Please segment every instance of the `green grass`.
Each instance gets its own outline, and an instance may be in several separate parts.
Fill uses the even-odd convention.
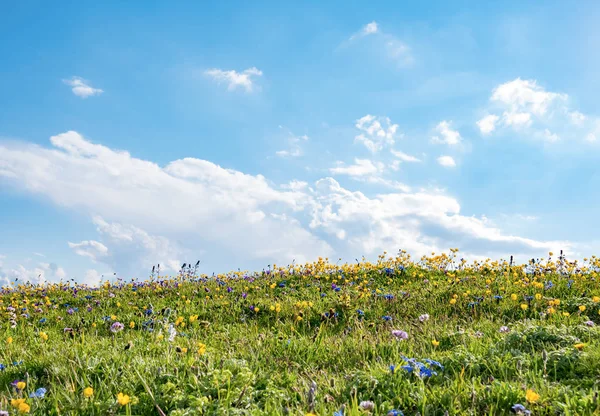
[[[3,293],[0,361],[6,368],[0,372],[0,409],[18,413],[10,399],[25,398],[32,414],[49,415],[89,414],[174,415],[218,414],[229,415],[330,415],[342,409],[345,416],[369,414],[360,408],[361,401],[373,401],[372,415],[386,415],[393,408],[407,415],[510,414],[512,406],[520,402],[535,415],[583,415],[600,413],[598,386],[600,371],[600,332],[586,320],[598,321],[600,288],[592,264],[578,272],[557,262],[537,266],[537,275],[525,273],[526,268],[490,262],[447,273],[448,259],[435,258],[415,264],[402,257],[374,264],[330,265],[323,262],[253,274],[254,282],[247,281],[241,273],[200,280],[188,273],[174,278],[154,278],[137,287],[117,281],[96,291],[80,285],[76,293],[65,285],[25,286]],[[444,366],[429,378],[404,371],[403,357],[436,360]],[[168,327],[182,317],[174,340],[170,343]],[[396,340],[391,331],[397,329],[408,332],[407,340]],[[30,398],[29,394],[42,387],[48,389],[44,398]],[[115,399],[120,392],[130,397],[131,403],[121,406]],[[115,334],[109,330],[114,321],[122,322],[126,328]],[[27,382],[22,393],[10,384],[16,379]],[[527,389],[539,394],[539,400],[527,402]],[[86,386],[95,390],[90,399],[83,396]],[[421,323],[420,315],[429,313],[430,319]],[[553,281],[553,288],[545,289],[546,281]],[[152,320],[154,331],[143,326]],[[506,334],[498,329],[503,326],[510,328]],[[68,308],[79,308],[70,315]]]

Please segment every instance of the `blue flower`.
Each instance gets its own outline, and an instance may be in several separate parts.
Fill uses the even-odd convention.
[[[545,290],[547,290],[551,289],[554,285],[552,281],[549,281],[545,283]]]
[[[28,396],[31,398],[36,398],[40,399],[44,398],[47,391],[45,388],[39,388],[33,392]]]
[[[47,322],[47,319],[45,318],[41,318],[39,321],[39,323],[43,324]]]
[[[333,414],[333,416],[344,416],[343,410],[337,410],[339,411],[335,411]]]
[[[412,366],[408,365],[403,365],[405,366],[401,366],[401,368],[410,373],[414,370]]]
[[[359,316],[363,316],[365,315],[364,311],[363,311],[359,309],[358,308],[357,312]]]
[[[395,370],[395,365],[390,365],[389,368],[391,372],[391,374],[394,374]]]
[[[382,319],[387,322],[388,322],[392,320],[392,317],[388,315],[384,316],[383,315]]]
[[[524,415],[530,415],[531,413],[532,412],[528,410],[521,404],[516,404],[512,406],[511,410],[517,414]]]
[[[6,368],[6,366],[5,365],[0,363],[0,371],[4,371]]]
[[[400,411],[395,409],[391,409],[393,410],[388,411],[387,416],[403,416],[403,413]]]
[[[436,361],[429,359],[424,359],[423,361],[427,363],[432,366],[435,366],[443,370],[444,368],[442,364]]]

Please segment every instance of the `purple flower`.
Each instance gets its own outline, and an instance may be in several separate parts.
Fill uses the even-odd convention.
[[[499,332],[502,333],[506,333],[510,332],[510,329],[506,326],[502,326],[499,328]]]
[[[121,331],[124,329],[124,325],[122,323],[118,322],[115,322],[111,325],[110,330],[111,332],[116,333]]]
[[[73,308],[69,308],[67,311],[68,314],[71,315],[75,312]]]
[[[593,321],[589,320],[587,321],[584,322],[584,323],[586,326],[593,327],[595,326],[595,323]]]
[[[419,320],[420,322],[424,322],[428,321],[430,317],[429,314],[424,314],[420,316],[419,315]]]
[[[363,410],[367,411],[371,411],[374,409],[375,405],[372,401],[361,401],[359,405],[359,407]]]
[[[394,337],[398,340],[407,340],[408,338],[408,333],[402,330],[392,330],[391,332]]]

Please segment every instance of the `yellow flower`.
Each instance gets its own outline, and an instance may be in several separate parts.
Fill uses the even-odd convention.
[[[257,313],[261,310],[257,307],[255,307],[254,310],[255,313]]]
[[[302,321],[304,319],[300,316],[297,316],[296,320],[298,321]]]
[[[574,349],[575,348],[578,350],[582,350],[584,348],[585,344],[583,343],[578,343],[574,345]]]
[[[17,389],[20,390],[24,390],[26,386],[26,382],[22,381],[19,381],[16,385]]]
[[[516,294],[512,294],[511,297],[512,300],[515,301],[516,301],[518,297],[517,296]]]
[[[30,407],[27,403],[23,402],[18,406],[18,412],[21,413],[29,413],[30,411]]]
[[[454,298],[452,298],[449,303],[452,305],[456,304],[456,299]]]
[[[124,394],[120,392],[117,396],[117,401],[119,405],[124,406],[130,403],[131,401],[130,397],[128,395],[124,395]]]
[[[48,336],[45,332],[40,332],[40,334],[39,335],[42,340],[47,341],[49,337]]]
[[[583,312],[586,310],[586,306],[584,305],[580,305],[579,308],[580,311]]]
[[[524,309],[524,311],[528,309],[528,305],[526,304],[521,304],[520,306],[523,311]]]
[[[540,399],[540,395],[532,390],[530,389],[529,388],[526,392],[526,400],[531,403],[535,403]]]
[[[551,314],[555,313],[555,309],[553,307],[549,307],[547,311],[550,315]]]
[[[542,294],[538,293],[535,295],[535,297],[538,301],[539,300],[542,298]]]
[[[565,312],[562,313],[562,315],[566,317],[570,316],[570,313],[565,311]]]
[[[270,305],[272,306],[270,306],[270,311],[274,311],[275,310],[275,306]]]
[[[439,346],[440,342],[435,339],[432,340],[432,345],[435,347]]]
[[[158,340],[162,340],[164,337],[164,335],[162,334],[158,334],[157,337]]]
[[[115,321],[116,319],[117,321],[117,316],[115,315],[111,315],[111,320]]]
[[[94,395],[94,391],[92,387],[88,387],[83,390],[83,395],[85,398],[89,398]]]
[[[206,350],[206,345],[202,343],[199,342],[198,344],[198,348],[197,352],[200,356],[201,355],[205,354]]]
[[[11,405],[14,407],[19,407],[20,404],[25,402],[25,399],[21,398],[19,399],[11,399]]]
[[[597,303],[600,302],[600,296],[595,296],[592,298],[593,302]]]
[[[132,320],[129,324],[129,326],[131,329],[135,328],[135,322],[133,321]]]
[[[96,323],[92,323],[92,327],[96,328],[94,327],[96,327]]]
[[[13,338],[9,336],[6,340],[7,345],[8,344],[11,344],[13,342]]]
[[[189,318],[189,322],[191,323],[195,322],[198,318],[198,315],[191,315]]]

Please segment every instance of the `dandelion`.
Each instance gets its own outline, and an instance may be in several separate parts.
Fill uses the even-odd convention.
[[[198,344],[198,349],[197,351],[198,355],[202,355],[205,354],[206,350],[206,345],[200,342]]]
[[[593,296],[592,300],[595,304],[596,303],[600,302],[600,296]]]
[[[531,389],[528,389],[526,392],[526,400],[530,403],[535,403],[540,399],[540,395]]]
[[[136,328],[135,327],[135,323],[136,322],[132,321],[129,323],[129,327],[132,329]]]
[[[48,336],[45,332],[40,332],[39,334],[40,338],[44,341],[47,341],[49,337]]]
[[[11,344],[13,342],[13,338],[9,336],[6,340],[7,345],[8,344]]]
[[[124,406],[128,405],[131,401],[130,396],[124,394],[120,392],[117,396],[117,401],[119,405]]]
[[[523,311],[525,311],[529,308],[528,304],[521,304],[520,306]]]
[[[440,343],[440,342],[435,339],[434,339],[431,341],[433,346],[436,347],[438,347]]]
[[[456,304],[456,302],[457,302],[455,298],[451,298],[453,299],[450,299],[449,303],[452,305]]]
[[[92,387],[88,387],[83,390],[83,395],[85,398],[89,398],[93,396],[94,392],[93,388]]]
[[[518,297],[516,294],[512,294],[511,297],[512,300],[515,301],[519,298]]]
[[[578,308],[580,312],[584,312],[586,310],[586,306],[584,305],[580,305]]]

